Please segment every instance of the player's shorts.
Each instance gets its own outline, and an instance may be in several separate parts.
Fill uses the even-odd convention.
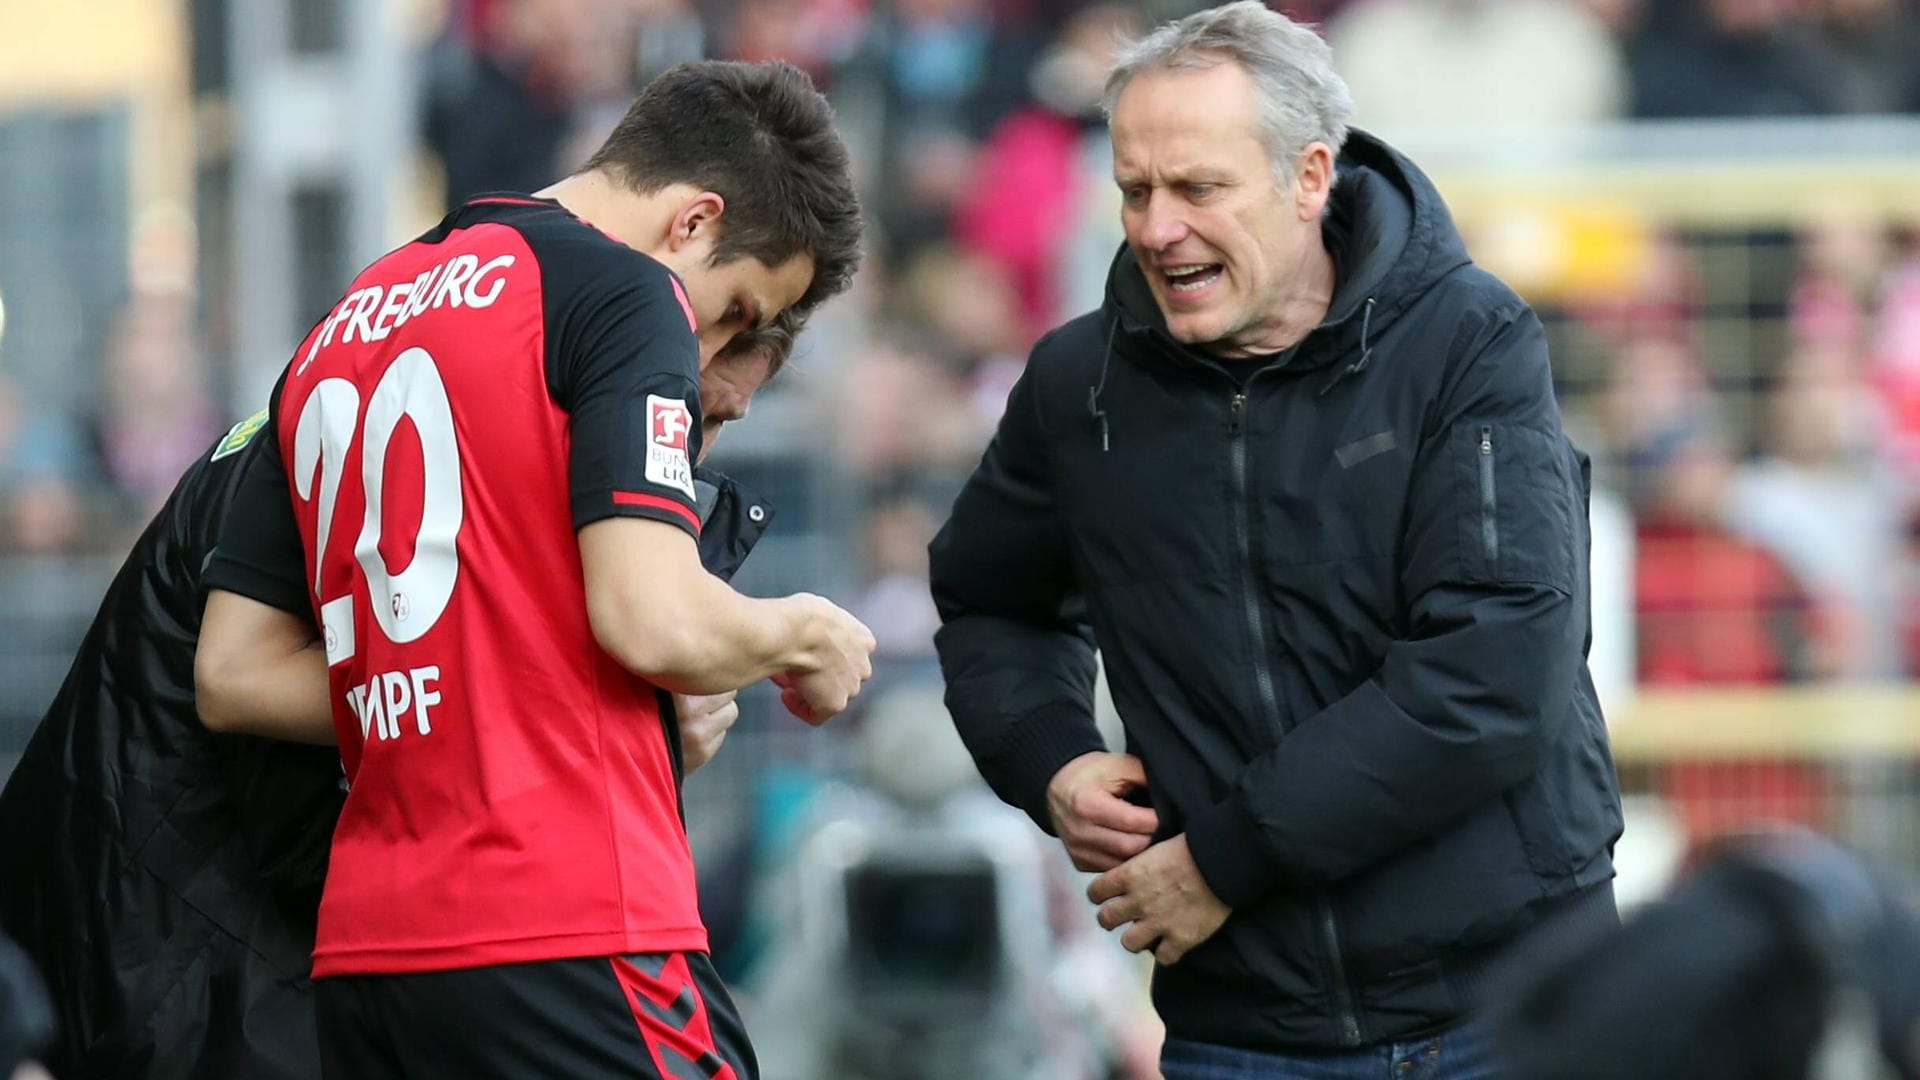
[[[757,1065],[739,1017],[706,953],[660,953],[628,956],[570,959],[416,974],[339,976],[316,980],[322,1071],[327,1080],[546,1078],[576,1080],[758,1080]]]

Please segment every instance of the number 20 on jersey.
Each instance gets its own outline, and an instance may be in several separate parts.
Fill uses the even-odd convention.
[[[394,644],[408,644],[424,636],[444,615],[459,577],[458,536],[464,522],[460,453],[448,395],[435,360],[425,349],[414,347],[400,354],[381,376],[363,407],[358,387],[346,378],[330,377],[316,384],[304,403],[295,428],[292,469],[296,494],[304,502],[318,501],[312,565],[329,668],[352,659],[359,650],[351,580],[327,581],[326,549],[341,505],[347,453],[356,437],[362,439],[359,484],[347,483],[348,509],[356,496],[362,508],[352,567],[363,579],[378,632]],[[431,734],[431,708],[440,702],[438,665],[426,665],[370,674],[364,683],[350,687],[345,700],[360,724],[363,739],[398,739],[404,720],[422,736]],[[422,511],[411,560],[400,573],[391,573],[380,549],[384,535],[383,498],[390,445],[402,417],[412,421],[420,442]]]

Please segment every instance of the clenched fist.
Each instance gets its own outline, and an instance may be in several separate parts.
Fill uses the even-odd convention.
[[[772,681],[782,690],[782,701],[788,711],[809,724],[819,725],[845,709],[872,674],[871,654],[877,645],[872,632],[854,616],[823,598],[809,594],[797,594],[787,600],[799,608],[807,641],[806,663],[775,676]]]

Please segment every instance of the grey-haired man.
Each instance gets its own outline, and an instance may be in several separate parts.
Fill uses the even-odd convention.
[[[1113,264],[1104,305],[1042,339],[984,458],[931,549],[949,706],[985,777],[1092,870],[1100,922],[1158,960],[1154,999],[1169,1028],[1162,1068],[1169,1079],[1494,1076],[1491,1049],[1471,1015],[1477,988],[1521,936],[1547,923],[1615,922],[1610,850],[1621,828],[1617,782],[1585,656],[1588,637],[1587,461],[1563,436],[1540,321],[1508,287],[1472,263],[1436,189],[1406,157],[1346,124],[1353,103],[1315,32],[1248,0],[1180,19],[1123,50],[1107,90],[1127,244]],[[1130,752],[1107,753],[1091,721],[1095,644],[1102,653]]]

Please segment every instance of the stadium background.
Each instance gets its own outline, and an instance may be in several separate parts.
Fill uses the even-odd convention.
[[[756,694],[719,761],[689,783],[688,809],[728,967],[767,1016],[818,996],[820,956],[836,956],[905,1016],[928,984],[986,990],[1022,934],[1052,944],[1058,964],[1034,972],[1093,1033],[1142,1029],[1132,971],[1071,903],[1071,879],[1027,831],[976,804],[939,714],[923,547],[980,449],[1035,335],[1096,301],[1119,231],[1095,100],[1112,35],[1189,9],[1185,0],[88,0],[0,0],[0,776],[29,735],[124,549],[191,458],[263,397],[294,343],[364,261],[434,222],[450,200],[482,189],[537,187],[580,161],[650,73],[690,57],[786,58],[810,71],[837,103],[872,217],[868,261],[852,295],[829,306],[747,424],[730,428],[715,461],[767,497],[777,522],[740,582],[748,591],[820,590],[854,609],[879,635],[881,668],[864,708],[814,733]],[[1279,6],[1326,24],[1366,126],[1404,148],[1438,179],[1480,260],[1512,281],[1547,317],[1568,428],[1596,460],[1594,658],[1631,803],[1620,890],[1627,901],[1652,895],[1692,840],[1764,816],[1807,822],[1904,868],[1920,862],[1920,341],[1920,3],[1896,0],[1328,0]],[[821,894],[866,916],[819,915],[809,873],[912,850],[922,892],[837,884]],[[910,964],[851,940],[885,922]],[[966,919],[993,911],[990,947]],[[974,1031],[1018,1022],[983,1010]]]

